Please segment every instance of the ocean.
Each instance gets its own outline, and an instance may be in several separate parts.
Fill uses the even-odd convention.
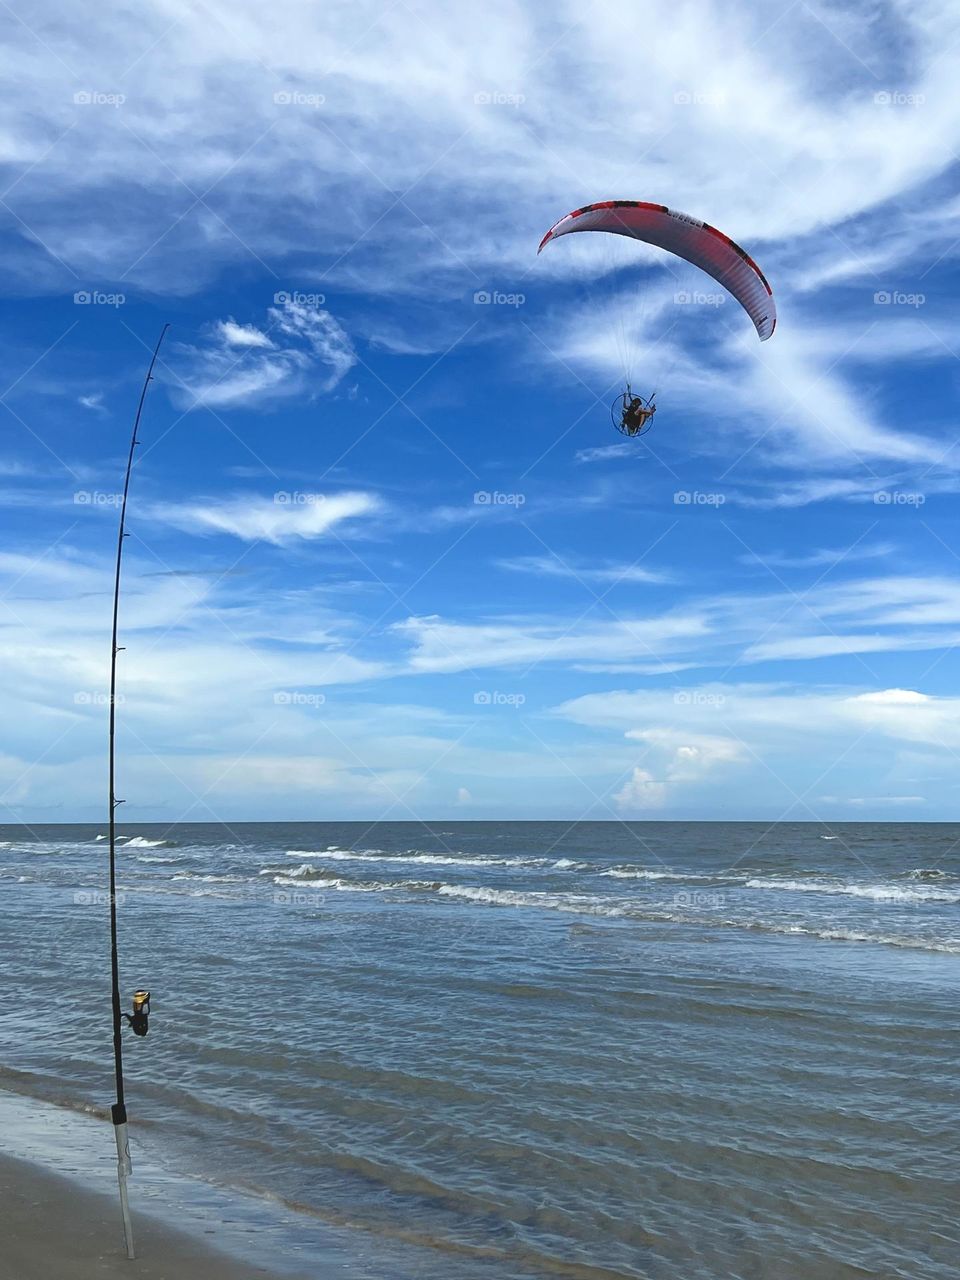
[[[327,1228],[356,1241],[355,1277],[616,1280],[842,1280],[867,1277],[952,1280],[958,1269],[960,825],[759,823],[281,823],[120,827],[120,965],[126,996],[141,985],[153,992],[150,1036],[124,1038],[131,1135],[147,1157],[223,1192],[251,1197],[284,1219],[270,1249],[276,1268],[309,1264],[311,1239]],[[0,827],[0,1089],[98,1115],[113,1101],[104,830],[83,826]]]

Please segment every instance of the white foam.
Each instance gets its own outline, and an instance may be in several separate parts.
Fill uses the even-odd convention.
[[[261,869],[258,874],[264,876],[281,874],[289,879],[312,877],[318,877],[324,874],[313,865],[306,862],[294,869],[268,867]]]
[[[601,873],[603,877],[626,879],[686,881],[711,881],[714,877],[671,871],[653,871],[640,868],[622,867],[624,868],[613,868]],[[731,877],[721,877],[725,881]]]
[[[893,886],[842,884],[812,880],[800,881],[796,880],[758,879],[746,881],[746,888],[793,892],[807,892],[864,898],[878,902],[904,903],[937,902],[960,903],[960,894],[939,889],[904,889]]]
[[[356,893],[379,893],[403,891],[412,892],[435,891],[438,885],[432,883],[411,881],[399,882],[361,882],[334,878],[330,879],[318,878],[311,881],[276,874],[273,878],[273,883],[279,886],[314,891],[319,894],[328,890]]]
[[[219,876],[211,874],[199,874],[188,872],[179,872],[172,876],[172,881],[190,881],[204,883],[245,883],[246,877],[230,876]]]
[[[563,895],[537,891],[500,890],[482,886],[476,887],[449,885],[439,885],[437,892],[442,896],[462,898],[487,905],[513,907],[533,907],[577,913],[597,914],[607,916],[622,916],[627,914],[622,908],[602,903],[595,898],[584,895]]]
[[[287,856],[301,858],[313,857],[333,861],[345,861],[448,866],[506,866],[527,867],[546,864],[547,859],[512,859],[473,857],[461,854],[455,855],[427,854],[416,852],[401,854],[390,854],[377,850],[368,850],[360,852],[338,850],[334,849],[319,851],[287,850]]]
[[[807,936],[827,941],[850,942],[865,942],[871,944],[952,954],[960,954],[960,939],[946,939],[942,941],[905,936],[870,934],[861,930],[846,928],[818,928],[759,921],[740,926],[775,933]],[[737,924],[732,921],[723,921],[727,924]]]

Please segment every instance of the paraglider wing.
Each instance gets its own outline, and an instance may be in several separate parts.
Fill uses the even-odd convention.
[[[582,231],[599,231],[631,237],[659,247],[682,258],[706,272],[738,301],[753,321],[761,340],[766,340],[773,334],[776,323],[776,308],[771,288],[757,265],[744,250],[722,232],[706,223],[662,205],[635,201],[606,201],[575,210],[556,223],[543,238],[538,253],[551,241],[564,234]]]

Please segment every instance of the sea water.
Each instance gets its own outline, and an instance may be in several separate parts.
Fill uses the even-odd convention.
[[[899,824],[443,823],[124,826],[119,842],[120,944],[125,999],[138,986],[153,991],[150,1036],[125,1036],[128,1105],[135,1139],[153,1160],[283,1208],[287,1234],[274,1243],[277,1264],[309,1261],[310,1228],[322,1223],[356,1241],[356,1275],[610,1278],[832,1280],[869,1276],[940,1280],[957,1275],[958,1001],[960,994],[960,826]],[[61,826],[0,829],[0,1087],[77,1108],[105,1109],[113,1099],[105,845],[100,828]]]

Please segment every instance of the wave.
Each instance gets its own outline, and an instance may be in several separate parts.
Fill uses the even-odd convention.
[[[595,897],[586,895],[564,895],[538,891],[503,890],[486,887],[475,887],[443,884],[438,887],[439,896],[459,898],[492,906],[522,907],[529,906],[582,914],[594,914],[615,917],[621,917],[629,913],[625,908],[602,902]]]
[[[864,898],[877,902],[910,903],[933,902],[960,903],[960,893],[937,889],[907,889],[884,885],[855,885],[813,880],[808,881],[755,878],[746,882],[746,888],[790,892],[807,892]]]
[[[960,955],[960,940],[949,939],[945,940],[925,939],[907,935],[893,935],[871,934],[861,930],[845,928],[790,925],[764,921],[745,922],[725,921],[722,923],[758,931],[782,934],[807,936],[827,941],[861,943]]]
[[[440,886],[440,895],[462,897],[492,906],[541,907],[579,914],[587,914],[690,926],[695,925],[711,928],[730,928],[784,934],[802,935],[826,941],[863,943],[954,954],[960,954],[960,940],[936,940],[904,935],[872,934],[854,929],[792,925],[757,920],[722,918],[713,914],[693,916],[665,910],[639,910],[602,904],[592,900],[542,893],[528,893],[479,888],[473,889],[456,886]]]
[[[286,875],[278,874],[273,877],[273,882],[276,886],[301,889],[312,887],[324,891],[329,890],[360,893],[399,892],[435,892],[442,888],[441,882],[402,881],[398,882],[353,881],[335,877],[331,878],[292,878]]]
[[[470,855],[459,851],[450,854],[426,853],[416,850],[409,850],[404,853],[389,853],[383,850],[371,849],[360,851],[344,850],[335,845],[322,851],[300,850],[286,850],[287,856],[294,858],[321,858],[328,861],[348,861],[420,865],[517,868],[530,870],[541,869],[568,871],[589,871],[595,869],[588,863],[568,858],[553,859],[546,857],[497,857]]]
[[[308,863],[303,863],[298,868],[292,869],[284,867],[264,867],[257,873],[261,876],[282,876],[286,879],[315,879],[332,878],[332,873]]]
[[[153,840],[140,836],[134,836],[129,838],[119,837],[124,840],[124,848],[151,848],[165,846],[173,842],[162,839]]]
[[[190,872],[177,872],[170,878],[174,881],[189,881],[201,883],[244,883],[248,882],[248,877],[238,876],[219,876],[212,874],[201,874]]]
[[[677,872],[668,870],[660,871],[653,871],[642,868],[625,866],[611,869],[600,873],[603,877],[626,879],[693,881],[704,883],[727,883],[732,879],[744,879],[744,877],[716,876]]]
[[[366,850],[358,852],[340,850],[335,847],[322,851],[298,850],[286,850],[287,856],[301,858],[315,857],[333,861],[350,861],[445,866],[449,865],[482,867],[487,866],[518,867],[554,866],[567,865],[568,860],[561,860],[557,864],[546,858],[499,858],[470,856],[460,853],[450,855],[422,853],[414,850],[401,854],[394,854],[379,850]],[[568,863],[571,867],[578,864]]]

